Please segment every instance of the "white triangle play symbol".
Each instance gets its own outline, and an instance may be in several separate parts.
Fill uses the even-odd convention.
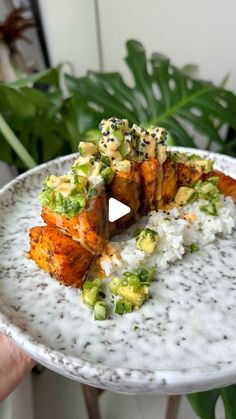
[[[110,198],[109,201],[109,221],[112,222],[113,222],[127,214],[131,211],[130,207],[129,207],[121,202],[113,198]]]

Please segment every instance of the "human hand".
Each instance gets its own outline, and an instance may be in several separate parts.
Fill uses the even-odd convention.
[[[17,386],[22,380],[31,370],[36,364],[29,356],[20,349],[7,337],[4,334],[0,333],[0,402],[8,396]]]

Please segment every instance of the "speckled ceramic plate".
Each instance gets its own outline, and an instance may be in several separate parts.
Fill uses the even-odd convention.
[[[41,224],[38,196],[44,177],[51,173],[63,173],[72,161],[75,156],[67,156],[48,163],[26,173],[3,188],[0,193],[0,329],[7,334],[21,347],[42,364],[55,371],[76,380],[106,389],[127,393],[185,393],[228,384],[236,381],[236,335],[235,331],[236,317],[236,233],[226,238],[219,238],[212,244],[206,246],[199,253],[185,255],[181,261],[172,265],[168,271],[158,275],[158,280],[152,286],[153,299],[149,301],[138,311],[122,317],[116,316],[103,322],[95,322],[89,310],[80,303],[80,291],[61,286],[25,257],[28,247],[28,232],[30,227]],[[202,152],[205,156],[215,159],[217,168],[232,176],[236,177],[236,160],[228,157]]]

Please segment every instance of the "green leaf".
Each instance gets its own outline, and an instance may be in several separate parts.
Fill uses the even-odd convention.
[[[236,128],[236,96],[230,92],[209,82],[194,79],[191,75],[195,67],[187,66],[181,70],[174,66],[167,57],[157,53],[152,54],[151,60],[148,59],[144,47],[138,41],[130,40],[127,44],[127,53],[126,62],[129,68],[133,81],[133,86],[126,84],[119,73],[101,73],[89,72],[86,77],[78,78],[70,76],[65,79],[68,88],[71,94],[76,93],[87,106],[95,111],[99,117],[104,118],[114,115],[121,118],[127,118],[132,123],[144,124],[144,126],[153,125],[159,125],[167,128],[170,132],[172,137],[177,145],[196,146],[194,139],[190,133],[197,132],[207,138],[210,145],[217,143],[223,148],[224,138],[220,129],[223,124]]]
[[[213,390],[187,395],[187,398],[193,409],[196,414],[202,419],[215,419],[215,408],[217,400],[220,394],[220,390],[216,389],[218,390]]]
[[[28,169],[32,168],[32,167],[36,166],[36,162],[34,160],[28,152],[20,142],[19,140],[3,118],[1,114],[0,115],[0,130],[6,140],[16,153]]]
[[[8,87],[16,88],[20,88],[32,85],[36,83],[49,84],[47,85],[59,86],[61,67],[62,66],[58,66],[58,67],[50,69],[47,69],[35,74],[33,74],[22,79],[15,81],[11,83],[8,83]]]
[[[97,128],[101,119],[113,116],[129,119],[131,124],[136,123],[144,126],[159,125],[168,129],[168,140],[177,145],[196,147],[193,133],[198,132],[203,135],[210,147],[215,143],[222,152],[230,154],[236,153],[236,137],[231,138],[230,142],[225,142],[222,127],[231,127],[231,130],[236,129],[236,98],[233,93],[211,83],[200,80],[195,80],[192,76],[194,68],[190,66],[180,69],[174,66],[168,58],[158,53],[148,57],[142,44],[131,39],[127,44],[127,54],[126,61],[132,80],[131,84],[127,84],[118,72],[110,73],[88,72],[86,76],[78,78],[64,74],[64,66],[60,65],[9,84],[0,83],[0,110],[8,126],[15,135],[18,141],[12,141],[1,132],[0,159],[21,168],[29,167],[29,162],[22,158],[22,151],[26,150],[33,160],[40,163],[60,155],[76,151],[78,143],[82,138],[96,141],[98,134]],[[15,145],[21,143],[22,149]]]
[[[221,389],[221,395],[223,402],[225,410],[225,419],[235,419],[236,417],[236,385],[232,385],[228,387],[226,387]]]
[[[127,41],[127,46],[128,54],[126,58],[126,61],[132,73],[133,78],[135,83],[135,90],[142,96],[145,101],[145,107],[147,110],[147,120],[151,120],[155,117],[156,113],[156,103],[152,88],[152,81],[148,73],[147,66],[146,53],[141,43],[133,40]]]
[[[29,102],[28,98],[24,94],[24,93],[13,88],[11,88],[7,85],[0,84],[0,112],[7,112],[11,111],[16,115],[22,118],[25,118],[34,116],[36,111],[34,103]]]
[[[236,419],[236,385],[233,385],[219,389],[187,395],[188,400],[196,414],[202,419],[215,419],[215,413],[216,403],[219,397],[223,398],[222,399],[225,411],[225,419]]]
[[[78,150],[78,145],[80,140],[87,130],[88,131],[91,127],[97,127],[100,121],[95,111],[85,104],[81,99],[79,95],[75,94],[74,95],[65,100],[62,111],[63,120],[67,128],[72,151],[75,152]]]
[[[198,68],[199,67],[195,64],[192,64],[188,63],[190,64],[185,64],[181,69],[181,70],[185,75],[193,77],[197,74]]]

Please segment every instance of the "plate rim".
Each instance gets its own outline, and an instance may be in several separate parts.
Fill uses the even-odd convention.
[[[111,367],[106,365],[84,360],[79,357],[64,354],[39,342],[19,326],[10,320],[7,314],[8,308],[3,301],[3,306],[6,310],[4,314],[0,309],[0,331],[4,333],[12,339],[16,345],[20,347],[37,361],[58,373],[80,382],[106,389],[111,389],[117,392],[133,394],[183,394],[210,389],[215,385],[220,386],[228,385],[234,383],[236,378],[236,354],[234,359],[226,362],[222,361],[217,364],[210,364],[206,366],[185,369],[141,370],[132,368],[116,367]],[[18,176],[0,189],[0,197],[11,189],[16,184],[56,162],[62,163],[75,157],[79,153],[73,153],[68,155],[62,156],[37,166]],[[227,155],[206,150],[186,147],[180,147],[172,146],[167,149],[205,154],[208,154],[210,158],[219,158],[224,159],[232,164],[236,165],[236,158]],[[77,371],[77,375],[68,368],[69,364],[73,366],[74,371]],[[121,378],[116,380],[112,379],[112,376]],[[54,360],[50,357],[54,354]]]

